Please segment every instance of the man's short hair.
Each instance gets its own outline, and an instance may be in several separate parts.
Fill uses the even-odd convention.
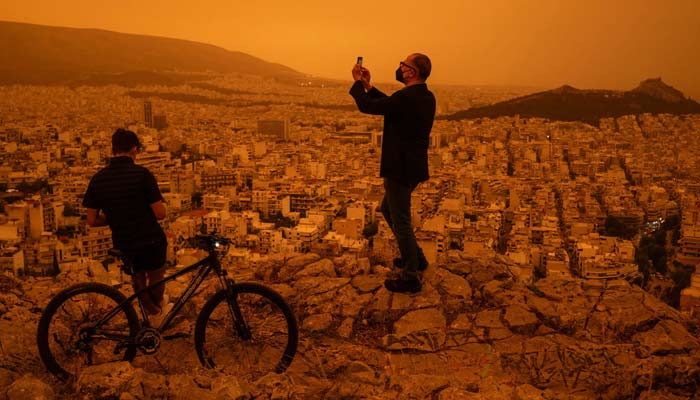
[[[137,136],[134,132],[122,128],[118,128],[114,133],[112,137],[112,152],[115,154],[121,153],[125,153],[130,152],[132,148],[136,147],[137,149],[141,147],[140,142]]]
[[[413,56],[412,61],[418,70],[418,74],[421,79],[426,80],[430,76],[432,67],[430,59],[425,55],[421,53],[414,53]]]

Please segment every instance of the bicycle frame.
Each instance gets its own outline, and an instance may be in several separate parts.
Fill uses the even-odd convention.
[[[169,325],[177,314],[182,308],[193,296],[202,283],[213,270],[215,271],[223,288],[229,289],[234,282],[226,278],[227,272],[221,268],[220,263],[216,254],[211,251],[208,256],[181,270],[164,278],[160,281],[137,291],[120,304],[113,309],[99,321],[95,325],[92,329],[97,329],[106,323],[112,318],[126,305],[131,303],[137,299],[141,315],[146,327],[155,328],[161,333],[166,330]],[[152,327],[146,313],[145,309],[140,300],[139,295],[150,289],[157,287],[188,273],[198,269],[199,270],[185,290],[180,295],[177,299],[172,309],[166,316],[159,327]],[[93,331],[93,337],[97,337],[114,340],[120,340],[129,339],[128,336],[105,333]],[[240,313],[234,313],[238,317]]]
[[[141,274],[137,275],[136,288],[127,296],[116,287],[94,282],[79,283],[66,288],[53,297],[40,317],[37,335],[37,341],[40,357],[49,371],[63,378],[77,377],[81,368],[117,359],[132,361],[138,352],[152,356],[160,349],[163,341],[194,336],[194,346],[202,366],[209,367],[230,363],[239,351],[263,352],[255,360],[251,370],[262,368],[258,373],[272,370],[279,373],[288,367],[296,351],[298,342],[298,329],[292,309],[273,288],[254,282],[236,282],[223,267],[219,257],[233,243],[229,239],[213,235],[194,235],[192,243],[205,251],[204,257],[188,266],[179,267],[158,281],[141,288]],[[168,303],[169,312],[160,312],[157,325],[150,321],[145,307],[147,290],[162,292],[166,283],[178,279],[172,303]],[[191,314],[177,316],[185,310],[185,304],[195,296],[203,294],[207,297],[191,326]],[[123,263],[124,267],[133,271],[134,254],[112,248],[108,254]],[[264,357],[268,347],[281,355],[280,359]],[[212,272],[218,277],[219,285],[210,281],[202,285]],[[229,350],[222,359],[215,355],[222,346]],[[220,343],[219,337],[238,343],[241,347]],[[134,301],[138,301],[142,319],[135,309]],[[259,325],[267,325],[258,331],[250,332]],[[163,271],[158,271],[154,276],[161,277]],[[187,322],[178,324],[184,316]],[[185,279],[184,274],[193,274]],[[173,333],[164,333],[171,328]],[[198,307],[188,306],[193,310]]]

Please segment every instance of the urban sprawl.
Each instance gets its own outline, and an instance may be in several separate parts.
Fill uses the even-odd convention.
[[[0,178],[3,212],[0,216],[0,271],[20,276],[49,276],[105,258],[112,245],[109,227],[89,228],[81,202],[90,178],[111,157],[110,136],[118,126],[136,131],[144,145],[135,162],[150,169],[157,179],[167,205],[168,217],[162,224],[169,238],[169,265],[185,265],[195,254],[187,241],[200,232],[215,232],[234,240],[224,262],[242,267],[271,258],[310,251],[331,256],[350,254],[385,263],[398,254],[393,236],[377,209],[384,190],[378,174],[382,137],[381,118],[360,114],[355,108],[345,86],[309,82],[296,86],[283,85],[268,79],[217,78],[210,84],[173,87],[58,87],[12,86],[0,88]],[[452,249],[473,254],[497,251],[512,260],[525,281],[547,275],[577,276],[595,282],[663,271],[640,267],[640,252],[651,239],[665,248],[664,271],[700,264],[700,147],[700,115],[635,115],[600,120],[600,126],[514,117],[453,121],[438,119],[454,111],[527,93],[524,89],[434,87],[439,107],[429,149],[431,179],[414,190],[411,212],[418,240],[430,262],[440,264]],[[688,310],[700,303],[700,275],[694,272],[689,288],[683,291],[681,307]],[[642,259],[650,265],[659,261]]]

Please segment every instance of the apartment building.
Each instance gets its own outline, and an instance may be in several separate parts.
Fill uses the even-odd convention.
[[[108,250],[113,248],[111,230],[106,225],[101,227],[86,227],[86,232],[79,236],[80,254],[83,257],[94,259],[100,259],[106,257]]]

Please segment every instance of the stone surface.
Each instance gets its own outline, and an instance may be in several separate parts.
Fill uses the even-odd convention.
[[[469,330],[474,326],[470,318],[467,314],[460,314],[455,319],[450,325],[450,329],[455,330],[463,330],[461,331]]]
[[[536,315],[531,312],[525,307],[521,305],[516,304],[507,306],[504,314],[503,319],[507,326],[514,332],[533,333],[537,328],[539,324],[539,320]]]
[[[329,329],[333,321],[332,315],[328,313],[324,313],[322,314],[318,314],[312,315],[304,319],[303,323],[302,328],[310,332],[320,332]]]
[[[513,400],[545,400],[544,391],[533,386],[528,384],[523,384],[515,388],[513,395]]]
[[[192,399],[201,400],[213,400],[217,398],[211,390],[211,382],[207,382],[207,384],[203,385],[190,375],[182,374],[177,374],[168,376],[168,398],[174,400],[188,400]]]
[[[74,282],[90,280],[85,268],[65,271],[55,278],[0,279],[0,386],[17,389],[28,373],[50,386],[58,399],[106,398],[127,399],[165,398],[174,399],[312,399],[321,398],[390,400],[420,398],[443,399],[665,399],[692,398],[700,392],[700,352],[696,325],[646,292],[623,281],[596,282],[550,276],[533,282],[521,282],[511,270],[511,260],[483,249],[476,257],[449,250],[444,263],[436,262],[423,274],[424,288],[419,294],[392,294],[381,285],[390,269],[353,255],[326,259],[314,254],[272,258],[254,265],[255,275],[277,290],[292,305],[301,329],[299,347],[292,366],[282,375],[270,374],[251,382],[202,368],[192,347],[192,333],[199,309],[216,285],[205,282],[201,296],[195,296],[177,327],[190,337],[164,342],[156,356],[138,355],[132,364],[117,363],[87,367],[70,388],[49,377],[36,354],[35,329],[42,309],[53,295]],[[173,282],[168,291],[181,291],[186,282]],[[129,285],[122,285],[120,289],[129,292]],[[0,399],[9,392],[0,390]]]
[[[488,328],[504,328],[501,318],[502,311],[497,309],[498,310],[485,310],[477,313],[475,321],[475,325],[479,327]]]
[[[325,293],[338,289],[343,286],[348,284],[350,282],[350,278],[339,278],[317,277],[305,277],[296,281],[292,286],[302,298],[306,296]]]
[[[668,390],[648,390],[641,393],[637,399],[640,400],[687,400],[688,398],[687,396],[675,394]]]
[[[447,296],[455,298],[471,299],[472,295],[472,291],[468,281],[462,277],[441,268],[436,273],[438,290],[445,292]]]
[[[324,276],[333,278],[337,277],[334,264],[331,260],[327,259],[323,259],[316,262],[311,263],[303,267],[300,271],[295,274],[295,279],[312,276]]]
[[[79,394],[87,398],[112,398],[117,397],[123,393],[129,393],[138,398],[144,398],[144,391],[141,387],[140,372],[127,362],[117,362],[115,363],[105,364],[88,367],[78,377],[76,386]]]
[[[6,390],[6,398],[9,400],[53,400],[55,396],[54,390],[49,385],[33,376],[29,374],[27,374],[13,382]]]
[[[406,349],[430,351],[435,351],[444,345],[446,334],[445,336],[446,321],[444,316],[441,311],[435,308],[430,308],[410,312],[405,315],[394,324],[395,334],[387,335],[384,339],[384,346],[390,350],[401,350]]]
[[[449,387],[451,379],[448,376],[440,375],[412,374],[414,375],[396,375],[391,377],[389,386],[397,389],[400,398],[414,398],[419,399],[430,398],[434,395]]]
[[[338,257],[333,260],[339,276],[349,277],[365,275],[371,273],[371,265],[368,258],[360,258],[358,259],[350,255]]]
[[[212,380],[211,385],[211,391],[217,400],[245,400],[251,398],[249,392],[242,387],[239,381],[235,376],[226,375],[224,376],[220,376]]]
[[[638,343],[639,347],[638,351],[641,357],[647,357],[655,355],[676,354],[687,354],[694,350],[698,350],[699,346],[699,342],[694,336],[690,335],[684,327],[673,321],[666,320],[658,322],[652,329],[635,334],[632,338],[634,342]]]
[[[357,275],[352,278],[351,282],[352,286],[356,289],[361,293],[366,293],[373,292],[383,286],[384,277],[375,275]]]
[[[346,317],[357,317],[366,306],[373,298],[372,294],[368,293],[364,294],[359,294],[353,289],[346,285],[338,294],[338,301],[339,305],[337,314]]]
[[[352,335],[353,331],[353,326],[355,322],[355,318],[346,318],[341,324],[338,329],[337,332],[340,337],[345,339],[349,339]]]
[[[255,382],[252,392],[252,398],[256,399],[260,398],[264,398],[272,400],[295,399],[303,399],[297,393],[301,392],[301,390],[287,374],[281,374],[269,373]]]
[[[473,393],[466,390],[453,387],[449,387],[439,392],[438,400],[486,400],[483,396],[477,393]]]
[[[292,258],[288,260],[284,265],[291,268],[299,268],[314,262],[320,260],[320,256],[316,254],[312,253],[306,253],[308,254],[299,255]]]
[[[5,396],[5,391],[17,378],[17,374],[11,371],[4,368],[0,368],[0,399],[3,399],[3,396]]]
[[[295,297],[297,294],[296,290],[287,284],[271,284],[270,287],[271,288],[281,295],[283,298],[288,299]]]

